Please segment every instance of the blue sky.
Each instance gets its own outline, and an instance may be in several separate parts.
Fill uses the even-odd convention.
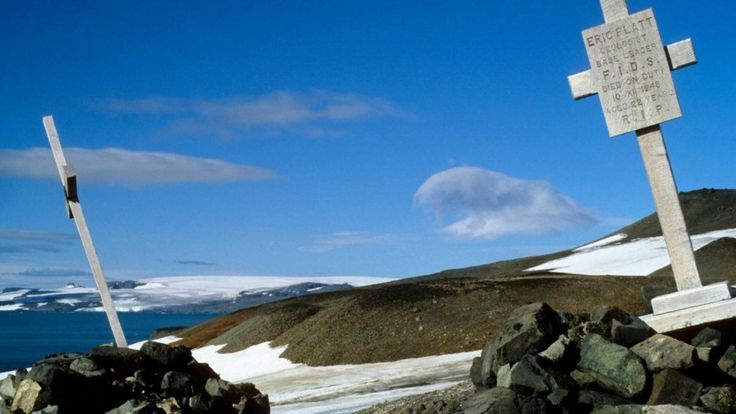
[[[72,221],[66,219],[62,194],[40,118],[52,113],[68,157],[78,172],[80,197],[106,274],[111,279],[169,275],[213,274],[410,276],[568,248],[592,240],[654,210],[634,134],[610,140],[597,97],[573,102],[565,77],[589,67],[580,31],[603,22],[598,1],[471,2],[381,1],[279,2],[37,2],[5,1],[0,4],[0,192],[0,286],[92,280]],[[736,120],[736,82],[733,75],[736,4],[728,0],[703,4],[681,0],[628,1],[631,12],[653,7],[665,44],[692,36],[700,63],[673,73],[684,117],[667,123],[663,129],[680,190],[734,187],[733,132]]]

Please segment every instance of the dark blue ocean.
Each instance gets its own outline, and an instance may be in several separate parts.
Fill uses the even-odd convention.
[[[100,312],[14,312],[0,312],[0,372],[10,371],[21,367],[28,367],[35,361],[49,354],[65,352],[88,352],[97,345],[113,341],[105,314]],[[131,343],[148,339],[153,331],[158,328],[177,326],[190,326],[217,316],[210,314],[133,313],[127,312],[118,314],[127,339]]]

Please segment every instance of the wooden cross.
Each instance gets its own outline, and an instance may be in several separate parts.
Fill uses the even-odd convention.
[[[112,300],[86,221],[78,198],[77,191],[76,175],[71,165],[67,164],[52,116],[43,117],[43,122],[65,193],[67,210],[69,217],[74,219],[77,228],[103,304],[113,335],[116,347],[127,347],[127,343]]]
[[[605,23],[582,32],[591,69],[568,77],[574,100],[598,94],[610,136],[615,136],[630,132],[636,133],[655,202],[657,212],[671,262],[678,293],[652,299],[654,314],[663,314],[706,303],[728,300],[732,297],[730,284],[724,282],[703,287],[697,268],[691,243],[678,197],[678,193],[659,124],[682,116],[672,80],[671,71],[697,63],[691,40],[687,39],[664,47],[651,8],[630,15],[625,0],[600,0]],[[677,321],[685,324],[693,321]]]
[[[598,93],[603,108],[610,135],[614,136],[635,130],[638,139],[672,265],[678,290],[702,287],[695,261],[693,251],[678,198],[676,187],[659,124],[681,115],[670,72],[675,69],[697,63],[690,39],[663,48],[651,8],[629,16],[626,0],[600,0],[606,24],[583,31],[583,36],[592,69],[568,77],[575,100]]]

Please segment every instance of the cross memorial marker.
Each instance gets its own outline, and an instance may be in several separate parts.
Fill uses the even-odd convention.
[[[641,318],[659,332],[665,332],[736,316],[736,304],[729,282],[723,282],[702,286],[679,200],[676,186],[659,124],[682,116],[670,71],[697,63],[691,40],[687,39],[664,47],[657,26],[652,9],[630,14],[625,0],[600,0],[605,23],[583,31],[582,34],[591,69],[568,77],[574,100],[598,94],[601,103],[610,137],[632,132],[636,133],[671,263],[678,292],[652,299],[653,314]]]
[[[113,335],[116,346],[122,348],[127,347],[127,343],[112,300],[86,221],[77,194],[76,175],[71,165],[67,164],[52,116],[43,117],[43,122],[65,193],[68,216],[74,219],[77,228],[101,298]]]

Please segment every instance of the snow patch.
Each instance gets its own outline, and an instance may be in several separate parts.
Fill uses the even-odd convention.
[[[198,361],[208,363],[223,379],[233,382],[241,382],[253,377],[266,375],[301,366],[301,364],[296,364],[279,356],[286,350],[286,346],[272,348],[269,343],[265,342],[237,352],[229,353],[218,353],[226,345],[210,345],[192,350],[194,358]]]
[[[612,245],[608,244],[583,250],[577,249],[572,255],[547,262],[526,270],[528,271],[547,271],[560,273],[588,275],[645,276],[671,263],[669,258],[663,236],[655,237],[638,239],[625,243]],[[736,229],[724,229],[691,236],[693,248],[697,250],[718,239],[726,237],[736,238]]]
[[[575,252],[583,251],[608,245],[622,240],[629,236],[624,233],[620,233],[615,235],[607,237],[597,241],[579,247],[573,250]]]
[[[22,304],[7,304],[5,305],[0,305],[0,311],[13,311],[22,310],[24,309]]]

